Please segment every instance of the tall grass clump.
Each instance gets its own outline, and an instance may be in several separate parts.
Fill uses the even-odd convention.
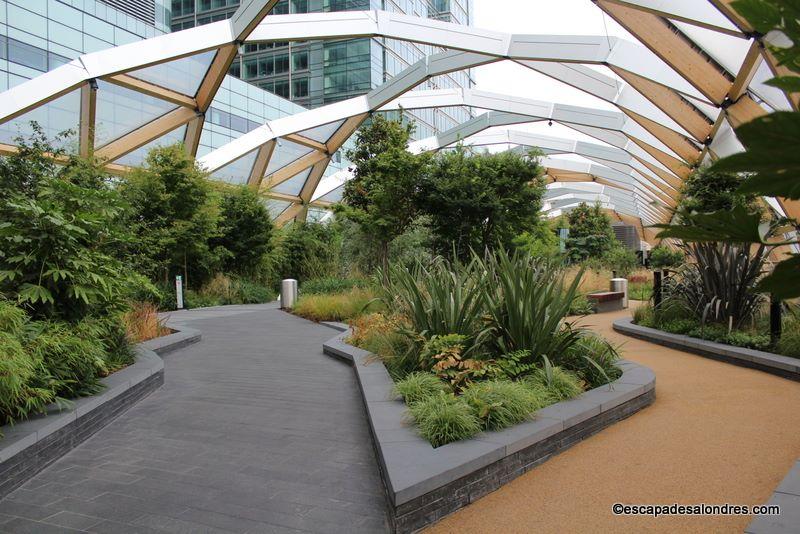
[[[419,434],[430,442],[435,448],[454,441],[462,440],[473,436],[481,431],[482,427],[480,420],[467,402],[461,397],[457,397],[447,393],[442,392],[429,396],[409,406],[409,411],[417,425]]]
[[[530,387],[537,391],[545,391],[550,400],[550,403],[571,399],[583,393],[584,389],[580,380],[576,375],[557,366],[553,367],[546,367],[537,369],[530,375],[526,379]]]
[[[395,383],[394,392],[403,398],[406,403],[410,405],[442,392],[451,393],[451,391],[447,384],[431,373],[421,372],[413,372]]]
[[[301,296],[292,309],[293,313],[305,318],[315,321],[347,321],[365,313],[379,308],[375,293],[368,289],[360,289],[356,288],[346,292],[334,294],[315,294]]]
[[[528,388],[520,382],[514,382],[507,380],[490,380],[472,384],[464,390],[462,397],[470,406],[481,421],[484,428],[491,430],[499,430],[519,423],[531,417],[536,410],[548,404],[548,399],[532,388]]]

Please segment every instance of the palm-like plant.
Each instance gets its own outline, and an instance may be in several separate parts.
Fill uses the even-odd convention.
[[[523,350],[529,351],[533,359],[543,358],[554,362],[581,338],[582,330],[566,320],[577,294],[582,272],[569,285],[565,285],[564,275],[559,268],[550,262],[516,253],[511,254],[501,249],[494,256],[488,257],[483,265],[488,275],[488,290],[484,292],[486,307],[495,336],[497,347],[501,353]]]
[[[438,257],[428,267],[420,263],[410,269],[397,265],[390,269],[389,281],[385,285],[382,299],[389,310],[398,311],[410,321],[410,330],[423,339],[429,339],[435,335],[461,334],[465,339],[463,355],[468,355],[481,346],[490,330],[485,325],[482,295],[486,289],[486,277],[479,272],[480,262],[474,260],[467,264],[456,262],[451,263]]]
[[[768,255],[768,247],[761,245],[752,247],[748,244],[720,242],[699,242],[686,244],[685,248],[692,261],[682,267],[674,284],[669,290],[672,298],[677,298],[686,306],[694,311],[703,323],[707,321],[724,323],[731,328],[739,328],[752,318],[766,298],[755,291],[755,286],[765,270],[764,265]]]

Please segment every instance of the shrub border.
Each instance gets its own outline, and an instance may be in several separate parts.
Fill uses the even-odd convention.
[[[737,365],[762,371],[793,380],[800,381],[800,359],[785,356],[762,351],[729,345],[678,334],[669,333],[661,330],[634,324],[632,318],[625,318],[614,321],[613,326],[614,330],[626,335],[654,343]]]
[[[160,356],[201,340],[200,330],[179,326],[167,325],[177,332],[136,345],[136,363],[100,380],[105,388],[96,395],[76,399],[70,409],[61,411],[54,404],[48,408],[47,415],[37,416],[14,425],[1,427],[5,437],[0,440],[0,500],[50,464],[93,435],[143,398],[161,386],[164,380],[164,363]]]
[[[610,386],[603,386],[586,392],[575,399],[554,404],[539,411],[535,419],[498,432],[485,432],[471,439],[452,443],[435,449],[416,433],[405,417],[406,404],[392,395],[394,384],[384,365],[369,352],[345,343],[350,331],[346,330],[322,345],[324,353],[348,362],[353,366],[366,411],[385,489],[392,531],[400,533],[413,532],[433,523],[496,489],[585,438],[651,404],[655,399],[655,374],[648,368],[627,360],[619,361],[624,374]],[[325,323],[339,330],[347,325]]]

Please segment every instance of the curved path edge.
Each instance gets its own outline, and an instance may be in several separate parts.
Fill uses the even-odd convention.
[[[632,318],[624,318],[613,321],[613,329],[619,333],[657,344],[745,367],[762,371],[793,380],[800,381],[800,359],[790,357],[757,350],[733,346],[678,334],[673,334],[657,329],[642,326],[634,324]]]
[[[635,362],[623,360],[618,363],[624,374],[611,385],[592,389],[574,399],[555,404],[538,411],[535,419],[498,432],[487,432],[470,439],[435,448],[419,436],[407,422],[405,404],[393,395],[394,384],[385,367],[373,354],[344,342],[351,332],[347,329],[322,345],[325,354],[349,362],[353,367],[366,410],[386,492],[391,524],[394,532],[412,532],[431,524],[498,488],[562,451],[608,426],[631,415],[654,402],[656,377],[652,370]],[[343,325],[329,325],[341,331]]]
[[[201,334],[199,330],[167,322],[166,326],[172,329],[174,333],[137,344],[135,348],[136,358],[134,363],[100,380],[104,390],[94,395],[73,400],[67,409],[61,409],[54,404],[47,408],[46,413],[15,424],[2,427],[3,437],[0,441],[0,500],[46,467],[83,442],[163,384],[164,380],[164,363],[161,356],[201,340]]]

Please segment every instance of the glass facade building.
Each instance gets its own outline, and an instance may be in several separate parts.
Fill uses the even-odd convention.
[[[0,90],[5,90],[75,59],[81,54],[106,49],[170,32],[170,0],[133,0],[103,2],[95,0],[0,0]],[[226,77],[206,115],[197,156],[202,156],[266,122],[305,110],[302,106],[233,76]],[[98,146],[117,138],[169,111],[171,107],[165,101],[99,80],[96,136]],[[74,130],[79,118],[80,95],[74,90],[44,106],[0,126],[0,144],[12,145],[16,136],[30,134],[30,121],[37,122],[51,139],[65,130]],[[186,126],[178,128],[126,155],[116,162],[126,165],[140,165],[148,150],[156,146],[182,141]],[[182,60],[180,65],[170,65],[184,77],[184,83],[190,83],[194,71],[207,68],[213,51]],[[247,178],[232,165],[214,174],[214,178],[239,184]],[[271,212],[276,215],[288,206],[288,201],[269,200]],[[336,153],[325,175],[341,170],[341,157]],[[292,195],[297,193],[290,184],[283,186],[279,192]],[[149,76],[163,76],[154,67]],[[74,138],[67,138],[63,143],[74,143]],[[153,24],[145,22],[152,16]]]
[[[361,38],[336,41],[313,41],[248,44],[241,47],[239,55],[231,67],[231,74],[303,106],[313,108],[366,93],[438,49],[431,46],[380,38]],[[285,14],[379,9],[465,25],[471,25],[472,0],[281,0],[273,10],[272,14]],[[172,0],[172,29],[178,30],[229,18],[239,5],[239,0]],[[423,138],[448,129],[469,119],[472,113],[466,108],[441,108],[407,112],[417,123],[416,138]],[[422,84],[421,89],[441,89],[473,86],[469,70],[436,77]]]

